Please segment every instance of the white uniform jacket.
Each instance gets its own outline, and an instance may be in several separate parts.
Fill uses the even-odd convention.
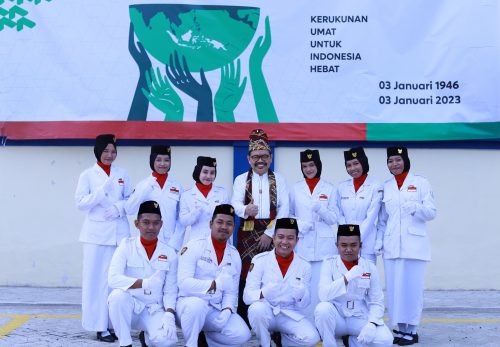
[[[343,317],[367,317],[368,321],[381,325],[383,324],[384,308],[384,299],[383,292],[380,285],[379,278],[376,267],[373,263],[361,257],[359,258],[358,265],[362,269],[364,274],[369,274],[369,275],[354,279],[346,286],[344,280],[344,276],[348,271],[342,261],[340,255],[325,258],[322,265],[319,286],[319,297],[321,301],[332,303]]]
[[[225,249],[222,261],[218,264],[215,250],[210,236],[206,238],[192,240],[183,247],[180,253],[179,260],[178,277],[179,297],[197,297],[207,301],[212,306],[220,310],[227,307],[236,313],[236,309],[238,294],[238,286],[241,269],[241,260],[238,251],[228,242]],[[232,276],[233,282],[231,290],[222,292],[218,289],[213,293],[208,293],[213,280],[217,278],[221,271],[228,271]]]
[[[266,219],[270,217],[269,177],[268,179],[268,172],[261,176],[254,172],[252,176],[252,192],[251,192],[255,205],[257,205],[259,209],[256,219]],[[235,213],[242,218],[249,218],[245,213],[245,198],[246,180],[248,172],[244,172],[235,178],[233,188],[233,193],[231,201],[231,205],[235,208]],[[289,201],[288,190],[284,178],[279,174],[275,172],[274,173],[276,181],[277,197],[277,214],[276,219],[289,217]],[[275,223],[272,223],[271,227],[265,231],[265,234],[271,237],[273,236]]]
[[[81,173],[78,182],[75,194],[75,200],[77,208],[88,212],[80,234],[79,241],[82,242],[103,245],[118,245],[122,239],[130,235],[129,225],[124,206],[132,191],[131,181],[127,173],[121,168],[111,164],[110,175],[109,177],[97,163]],[[119,217],[108,221],[105,217],[105,213],[106,209],[114,205],[119,213]],[[109,178],[113,180],[112,190],[108,193],[105,193],[102,186]]]
[[[274,314],[282,313],[298,322],[306,316],[300,311],[309,305],[310,299],[311,265],[303,258],[299,254],[294,254],[294,258],[287,271],[284,278],[283,277],[276,258],[275,251],[271,250],[254,256],[247,278],[242,300],[249,306],[256,301],[265,300],[271,305]],[[269,300],[265,298],[261,299],[261,289],[266,283],[276,282],[280,284],[280,292],[276,299]],[[305,294],[301,301],[296,301],[292,296],[292,286],[301,284],[305,286]]]
[[[355,192],[353,179],[352,178],[342,182],[339,184],[336,193],[336,199],[339,212],[339,224],[355,224],[360,226],[361,240],[363,244],[361,251],[370,254],[375,254],[374,250],[377,232],[377,221],[380,210],[382,197],[383,193],[381,185],[369,176],[367,176],[366,180],[360,188]]]
[[[430,246],[426,228],[426,222],[435,218],[436,214],[436,208],[432,189],[428,181],[425,177],[413,174],[409,172],[400,190],[398,189],[396,181],[394,177],[384,182],[384,186],[383,205],[380,213],[377,237],[383,239],[384,259],[404,258],[430,261],[431,257]],[[417,206],[414,214],[405,213],[401,206],[407,203],[413,203]]]
[[[209,223],[212,217],[214,209],[218,205],[228,203],[229,199],[225,189],[223,187],[214,185],[206,197],[200,192],[196,185],[181,194],[179,220],[184,228],[190,226],[191,228],[189,238],[186,242],[190,240],[209,237],[210,233]],[[197,208],[201,208],[202,212],[198,214]]]
[[[128,292],[134,297],[135,305],[134,311],[139,314],[145,305],[154,304],[158,304],[162,305],[164,309],[171,308],[175,310],[177,294],[177,274],[178,258],[173,248],[159,240],[151,259],[148,259],[146,251],[140,241],[140,236],[124,239],[120,244],[116,250],[111,261],[108,276],[108,284],[113,289],[121,289]],[[150,295],[145,294],[143,288],[129,289],[137,279],[142,279],[150,277],[156,270],[160,270],[164,271],[165,281],[163,289],[163,293],[153,293]]]
[[[169,175],[162,189],[157,182],[152,185],[149,183],[151,175],[140,181],[136,186],[125,206],[127,214],[132,215],[136,215],[138,211],[140,204],[145,201],[152,200],[159,203],[162,216],[163,224],[158,239],[179,250],[182,243],[182,239],[184,235],[184,230],[181,224],[178,222],[180,197],[183,191],[183,186]]]
[[[334,186],[321,178],[311,194],[308,186],[305,180],[301,180],[294,185],[290,192],[290,217],[297,218],[299,229],[299,240],[295,249],[296,253],[300,255],[309,261],[318,261],[323,260],[326,256],[330,256],[337,253],[335,244],[336,238],[336,232],[331,227],[337,223],[337,215],[335,201],[335,193]],[[321,206],[318,212],[314,212],[313,207],[317,202]]]

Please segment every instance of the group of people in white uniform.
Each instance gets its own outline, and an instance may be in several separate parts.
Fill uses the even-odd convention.
[[[224,188],[214,184],[217,172],[216,158],[198,157],[193,173],[194,186],[187,191],[169,175],[172,156],[170,146],[156,145],[151,147],[150,164],[152,173],[133,188],[126,171],[113,164],[117,154],[115,137],[111,134],[97,136],[94,151],[97,163],[80,175],[75,197],[77,207],[88,212],[80,235],[83,246],[82,323],[85,330],[97,332],[97,340],[108,342],[119,340],[120,346],[132,346],[131,329],[141,330],[140,339],[143,346],[173,346],[177,344],[177,326],[182,329],[186,346],[198,346],[200,332],[204,332],[207,346],[241,346],[249,339],[251,328],[263,346],[270,346],[272,340],[282,346],[315,346],[321,339],[324,346],[336,346],[339,338],[348,346],[369,346],[410,345],[418,342],[417,328],[422,314],[425,267],[431,257],[425,222],[434,219],[436,212],[432,190],[426,178],[410,173],[410,161],[406,147],[387,148],[387,166],[393,176],[381,185],[370,177],[368,159],[362,147],[344,151],[345,167],[351,178],[335,186],[321,178],[322,166],[319,150],[300,151],[300,165],[304,178],[289,189],[283,177],[269,168],[273,158],[267,135],[262,129],[255,129],[250,135],[248,155],[249,170],[235,178],[231,200]],[[384,322],[384,297],[375,264],[378,255],[383,256],[389,321],[394,328],[392,335]],[[127,215],[134,215],[139,236],[131,238]],[[240,220],[234,247],[229,241],[237,224],[236,217]]]

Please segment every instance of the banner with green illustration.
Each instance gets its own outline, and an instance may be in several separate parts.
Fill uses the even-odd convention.
[[[280,140],[369,140],[379,141],[430,140],[467,140],[500,138],[499,9],[496,0],[404,0],[226,1],[131,1],[0,0],[0,136],[15,139],[88,138],[103,128],[132,139],[244,139],[248,129],[259,124]]]

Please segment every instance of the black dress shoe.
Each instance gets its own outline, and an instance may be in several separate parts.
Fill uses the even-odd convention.
[[[280,332],[273,332],[271,335],[271,340],[275,343],[277,347],[282,347],[281,334]]]
[[[345,347],[349,347],[349,335],[346,335],[342,336],[342,341]]]
[[[393,344],[398,344],[401,338],[402,337],[397,337],[395,336],[393,340]],[[404,335],[404,333],[400,331],[393,329],[393,333],[396,334],[400,335]]]
[[[119,339],[118,338],[114,331],[115,330],[108,330],[108,331],[110,334],[115,340],[115,341]]]
[[[208,344],[206,340],[206,337],[203,331],[202,330],[199,334],[198,339],[198,347],[208,347]]]
[[[145,335],[144,331],[141,331],[139,335],[139,339],[141,344],[141,347],[148,347],[145,341]]]
[[[132,347],[132,345],[128,345],[126,346],[119,346],[122,347]]]
[[[112,335],[102,336],[102,332],[97,332],[97,340],[98,340],[102,342],[106,342],[111,343],[115,342],[115,338]]]
[[[418,343],[418,335],[417,333],[413,334],[409,333],[404,333],[404,337],[401,337],[398,342],[398,345],[401,346],[405,346],[412,345],[416,343]],[[410,339],[406,338],[405,337],[410,337],[412,338]]]

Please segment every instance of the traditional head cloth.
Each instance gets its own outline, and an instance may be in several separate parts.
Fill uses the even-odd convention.
[[[217,214],[223,214],[228,215],[234,218],[235,216],[234,209],[232,205],[228,204],[221,204],[216,206],[213,213],[212,220],[214,219]]]
[[[197,163],[195,167],[194,168],[192,176],[195,181],[199,183],[201,183],[199,178],[203,166],[212,167],[216,168],[217,165],[216,158],[206,157],[202,156],[198,156],[197,159]],[[215,170],[215,175],[217,175],[217,170]]]
[[[249,144],[249,152],[257,150],[266,150],[270,152],[271,152],[267,135],[264,130],[260,129],[253,129],[249,136],[250,139]]]
[[[166,145],[153,145],[152,147],[151,145],[150,162],[150,166],[153,171],[155,171],[154,166],[154,160],[155,162],[157,156],[160,155],[168,155],[171,159],[171,150],[170,146]]]
[[[151,201],[146,201],[142,203],[141,204],[138,211],[138,216],[137,214],[138,218],[140,214],[147,213],[157,214],[161,216],[161,212],[159,204],[155,201],[153,201],[149,200]]]
[[[303,163],[307,162],[312,161],[315,163],[317,169],[317,173],[314,178],[316,178],[321,176],[322,167],[322,163],[320,157],[319,151],[317,150],[312,150],[308,149],[300,153],[300,162]],[[303,172],[302,172],[304,177],[306,177]]]
[[[94,153],[96,157],[99,162],[101,161],[101,157],[104,150],[107,146],[108,144],[112,144],[115,148],[116,151],[116,138],[114,134],[103,134],[97,136],[96,139],[94,147]]]
[[[359,225],[350,224],[346,224],[344,225],[338,225],[337,238],[340,236],[356,236],[360,237],[360,230]]]
[[[358,147],[356,148],[352,148],[347,151],[344,151],[344,160],[347,165],[347,161],[357,159],[360,163],[364,172],[361,174],[365,174],[369,172],[369,166],[368,159],[362,147]]]
[[[281,218],[276,220],[275,231],[279,229],[292,229],[297,231],[297,233],[299,229],[298,228],[297,220],[293,218]]]
[[[410,170],[410,160],[408,156],[408,151],[406,147],[391,147],[387,148],[387,160],[392,156],[401,156],[404,162],[404,168],[403,172],[406,172]]]

